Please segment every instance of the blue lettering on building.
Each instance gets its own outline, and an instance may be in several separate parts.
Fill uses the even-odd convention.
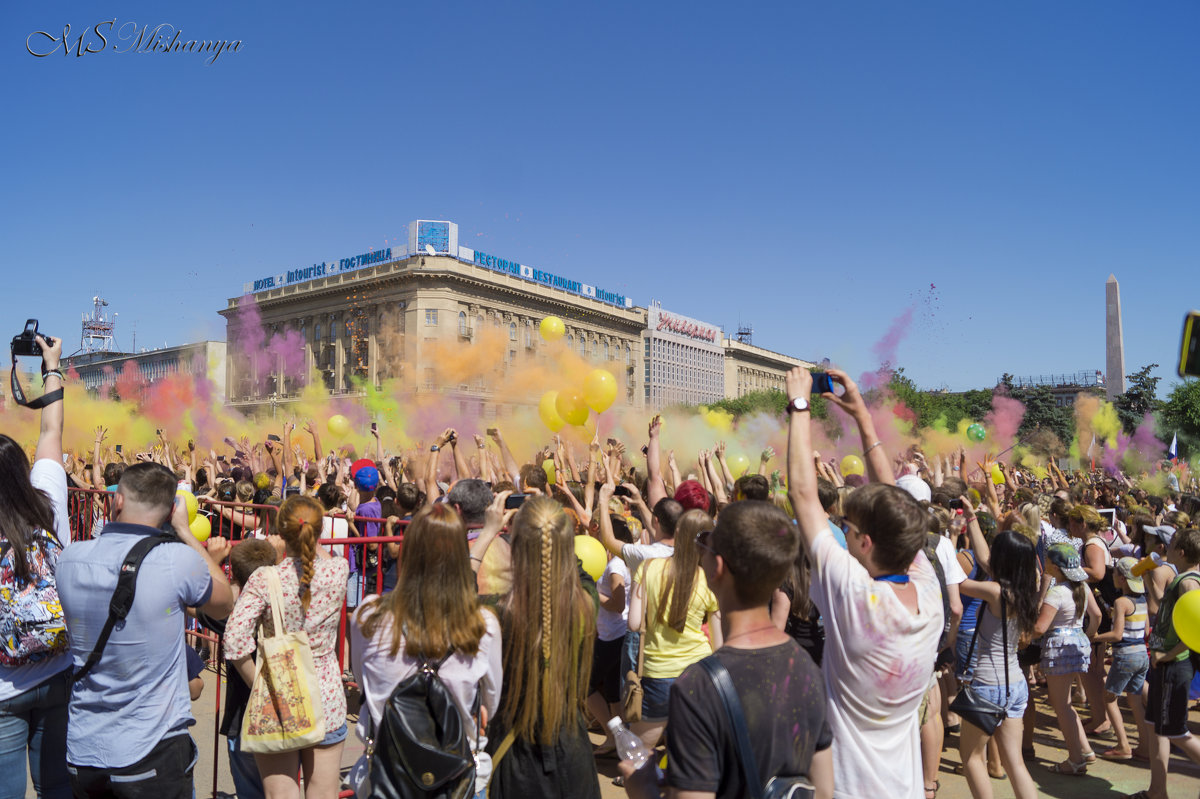
[[[539,269],[530,269],[526,267],[528,277],[524,278],[541,284],[565,290],[572,293],[595,298],[610,304],[626,307],[626,298],[622,295],[598,289],[592,294],[585,292],[585,287],[581,282],[562,277]],[[476,250],[474,254],[474,263],[492,270],[521,277],[521,264],[504,259]]]

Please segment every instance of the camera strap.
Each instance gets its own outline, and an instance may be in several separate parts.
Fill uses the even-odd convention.
[[[64,393],[62,387],[28,402],[17,377],[17,369],[16,354],[12,355],[12,368],[10,374],[11,391],[14,401],[24,407],[36,410],[63,399]]]

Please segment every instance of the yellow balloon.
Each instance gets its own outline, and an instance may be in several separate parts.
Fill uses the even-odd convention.
[[[352,429],[349,420],[344,416],[340,414],[335,414],[328,419],[327,426],[330,433],[335,436],[340,437],[348,435]]]
[[[554,391],[549,391],[544,393],[539,402],[538,410],[539,416],[543,422],[552,432],[556,432],[562,429],[566,423],[559,415],[556,409],[556,403],[558,392]]]
[[[1179,598],[1175,604],[1172,616],[1172,621],[1176,632],[1182,642],[1194,651],[1200,651],[1200,591],[1189,591]]]
[[[999,464],[993,463],[991,467],[991,471],[990,476],[993,483],[997,485],[1005,484],[1005,477],[1003,471],[1000,469]]]
[[[864,464],[860,457],[851,454],[844,457],[840,464],[840,471],[843,476],[857,475],[862,476],[865,470]]]
[[[565,326],[563,322],[560,318],[554,316],[544,317],[539,326],[541,337],[548,342],[553,342],[562,338],[565,332]]]
[[[728,459],[728,463],[732,471],[735,476],[742,476],[749,469],[750,461],[748,457],[744,454],[737,454]]]
[[[198,501],[193,493],[183,489],[179,489],[176,496],[182,498],[185,503],[187,508],[189,526],[197,517]]]
[[[588,419],[588,406],[580,392],[572,390],[558,392],[555,402],[555,408],[560,418],[567,423],[576,426],[585,424]]]
[[[189,528],[194,537],[199,541],[203,543],[211,536],[211,523],[208,517],[203,515],[197,515],[194,520],[190,523]]]
[[[596,539],[586,535],[576,535],[575,540],[575,552],[585,571],[596,581],[600,580],[608,561],[608,555],[603,545]]]
[[[586,403],[594,412],[601,413],[610,408],[616,398],[618,389],[616,380],[612,374],[604,369],[594,369],[585,380],[583,390],[583,396]]]
[[[548,483],[553,486],[556,482],[556,471],[553,459],[545,459],[542,465],[547,477]]]

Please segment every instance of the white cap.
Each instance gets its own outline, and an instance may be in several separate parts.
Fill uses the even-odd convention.
[[[614,716],[608,721],[607,726],[610,732],[611,732],[615,735],[623,726],[622,719],[618,716]]]

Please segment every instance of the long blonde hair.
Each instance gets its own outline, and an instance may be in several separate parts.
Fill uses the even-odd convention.
[[[681,516],[676,527],[673,555],[665,560],[662,583],[657,601],[655,621],[660,624],[666,624],[677,632],[683,632],[686,625],[688,612],[697,586],[704,580],[699,565],[699,549],[696,543],[696,537],[701,531],[714,529],[713,519],[705,511],[689,510]]]
[[[480,613],[478,595],[470,565],[465,526],[461,518],[448,504],[435,504],[419,511],[405,529],[397,583],[394,590],[372,601],[362,612],[362,631],[365,638],[372,639],[390,619],[391,641],[390,656],[398,656],[401,638],[405,643],[405,653],[413,658],[439,659],[452,649],[473,658],[477,653],[487,625]]]
[[[581,711],[586,696],[591,665],[596,612],[596,605],[579,580],[572,525],[560,504],[545,496],[528,499],[511,523],[511,554],[513,582],[510,594],[501,606],[504,676],[504,694],[499,712],[504,727],[514,731],[520,739],[548,744],[556,740],[563,726]]]
[[[322,527],[324,510],[322,505],[313,498],[302,496],[293,496],[284,501],[278,511],[278,533],[293,550],[299,553],[302,567],[302,572],[299,582],[299,595],[303,611],[306,615],[311,599],[311,584],[314,575],[317,537]]]

